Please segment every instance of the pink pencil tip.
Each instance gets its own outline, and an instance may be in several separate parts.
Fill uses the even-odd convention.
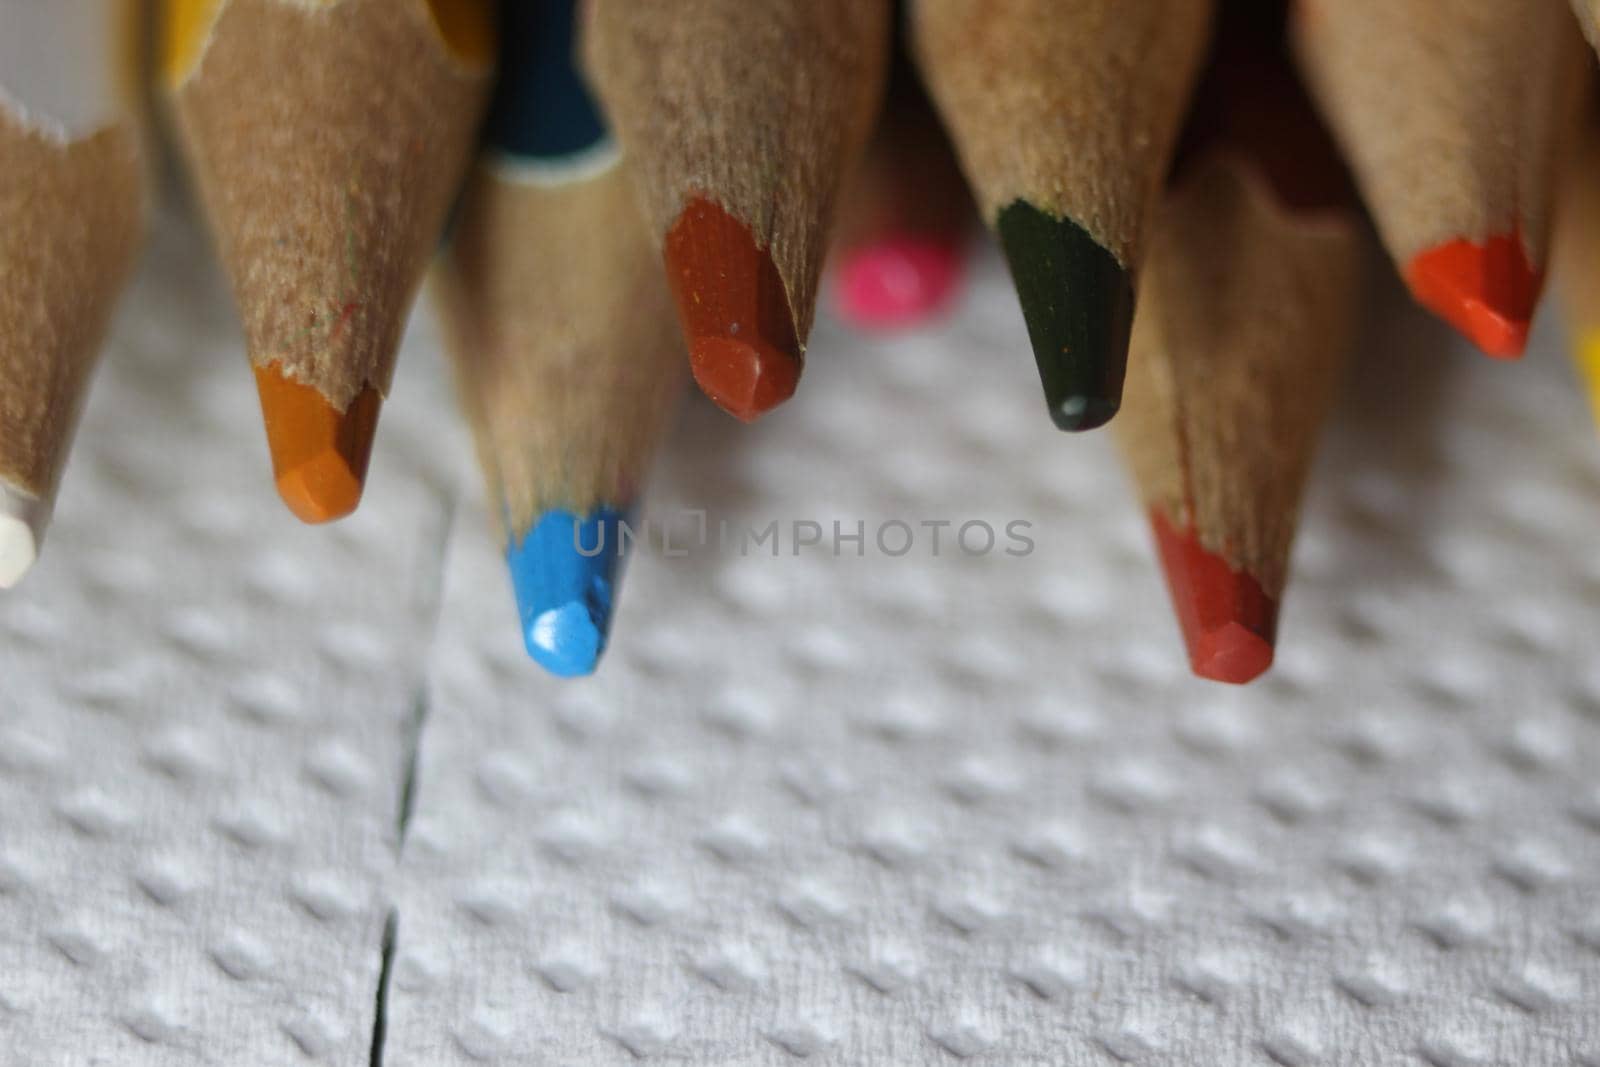
[[[957,289],[963,266],[962,250],[958,244],[916,236],[895,236],[865,245],[846,254],[835,275],[836,300],[840,314],[850,325],[869,330],[889,330],[915,326],[935,316],[949,304]]]

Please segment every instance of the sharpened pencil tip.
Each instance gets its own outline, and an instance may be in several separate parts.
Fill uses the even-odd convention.
[[[553,675],[570,678],[594,673],[607,643],[616,591],[624,562],[619,538],[625,514],[605,507],[581,517],[565,510],[552,510],[541,516],[519,543],[515,540],[507,547],[507,563],[511,574],[525,645],[530,657]]]
[[[703,337],[695,339],[690,354],[693,375],[701,390],[723,410],[745,422],[752,422],[793,395],[799,380],[799,366],[792,357],[757,343],[746,343],[726,338]]]
[[[669,281],[689,350],[695,379],[707,396],[734,416],[749,422],[785,401],[795,390],[804,362],[787,294],[771,256],[756,244],[748,228],[718,206],[702,198],[691,199],[665,236],[663,252]]]
[[[861,329],[889,330],[915,326],[935,316],[951,302],[962,272],[962,250],[959,244],[911,235],[891,237],[854,250],[844,256],[835,273],[835,292],[839,312],[846,321]]]
[[[1069,432],[1081,432],[1096,429],[1106,424],[1120,410],[1118,401],[1102,397],[1080,396],[1065,396],[1050,404],[1049,410],[1052,420],[1058,429]]]
[[[49,507],[33,496],[16,491],[6,486],[0,486],[0,589],[11,589],[24,577],[36,562],[49,518]]]
[[[1050,215],[1021,199],[1000,210],[996,227],[1014,281],[1052,419],[1059,428],[1070,431],[1092,430],[1110,420],[1120,405],[1133,319],[1134,293],[1130,273],[1077,223]]]
[[[1479,245],[1460,238],[1424,251],[1412,259],[1406,270],[1406,281],[1418,302],[1450,324],[1491,357],[1516,360],[1525,350],[1530,323],[1543,285],[1543,275],[1530,262],[1518,231],[1493,237]]]
[[[288,379],[276,364],[254,370],[278,491],[285,504],[300,519],[309,524],[327,523],[352,513],[360,502],[382,400],[376,389],[368,384],[342,413],[332,406],[316,388]]]
[[[1151,510],[1151,522],[1170,593],[1187,648],[1192,671],[1201,678],[1235,684],[1247,683],[1265,672],[1273,662],[1278,606],[1252,575],[1232,569],[1224,558],[1202,546],[1193,530],[1178,531],[1159,510]]]

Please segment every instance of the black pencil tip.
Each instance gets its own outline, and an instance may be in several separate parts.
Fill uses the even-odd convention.
[[[1120,406],[1117,399],[1100,396],[1070,395],[1059,399],[1047,398],[1051,419],[1058,429],[1069,432],[1089,431],[1105,425],[1118,411]]]
[[[999,237],[1015,283],[1053,422],[1067,432],[1093,429],[1109,421],[1119,409],[1135,303],[1130,273],[1080,226],[1070,220],[1053,216],[1019,199],[1001,210],[997,222]]]

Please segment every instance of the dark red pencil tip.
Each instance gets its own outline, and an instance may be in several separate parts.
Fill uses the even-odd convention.
[[[726,411],[745,421],[752,421],[793,395],[803,366],[802,351],[785,289],[769,253],[757,246],[747,226],[710,201],[698,197],[690,201],[664,237],[664,256],[668,277],[689,350],[693,375],[704,393]]]
[[[726,338],[702,337],[694,340],[690,355],[692,372],[697,383],[704,393],[724,410],[745,422],[751,422],[789,398],[798,384],[800,365],[794,358],[758,343],[746,343]]]
[[[1543,274],[1530,262],[1519,232],[1495,236],[1478,245],[1463,239],[1449,241],[1414,256],[1406,270],[1406,281],[1418,302],[1451,324],[1486,353],[1497,358],[1517,359],[1525,349],[1530,324],[1543,284]]]
[[[1236,684],[1249,682],[1267,670],[1273,661],[1278,606],[1252,575],[1232,569],[1224,559],[1201,545],[1193,530],[1178,531],[1159,510],[1151,509],[1151,522],[1174,607],[1187,646],[1192,671],[1201,678]]]

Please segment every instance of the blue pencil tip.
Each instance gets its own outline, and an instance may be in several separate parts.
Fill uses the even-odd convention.
[[[574,601],[551,608],[536,616],[527,624],[524,636],[527,649],[531,657],[552,674],[562,677],[577,677],[594,673],[604,646],[609,619],[606,615],[595,612],[591,606]]]
[[[508,546],[507,555],[527,653],[549,672],[565,678],[593,674],[604,650],[610,626],[615,595],[623,564],[619,536],[624,514],[605,507],[582,517],[561,509],[544,513],[520,542]]]

